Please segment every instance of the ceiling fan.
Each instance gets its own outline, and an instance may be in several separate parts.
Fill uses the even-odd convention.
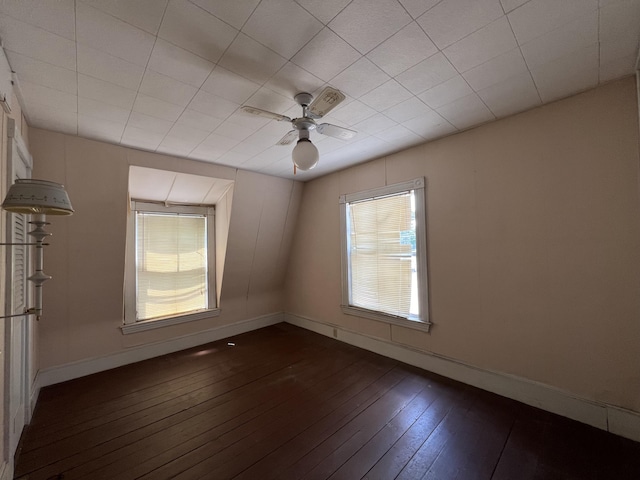
[[[294,129],[288,132],[276,145],[289,145],[298,137],[297,143],[292,152],[292,157],[294,165],[294,174],[296,168],[303,170],[309,170],[315,167],[319,159],[318,149],[312,143],[309,137],[312,129],[322,134],[345,140],[351,139],[357,132],[349,129],[326,123],[317,124],[315,120],[320,119],[345,99],[345,95],[338,90],[327,86],[315,100],[310,93],[302,92],[295,95],[294,99],[303,109],[302,117],[292,119],[287,116],[271,112],[255,107],[245,105],[240,108],[248,113],[280,121],[287,121],[292,123]]]

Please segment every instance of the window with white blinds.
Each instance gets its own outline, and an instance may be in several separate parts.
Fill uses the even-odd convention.
[[[343,260],[343,311],[347,313],[429,329],[427,294],[426,229],[424,199],[424,178],[341,197]]]
[[[167,206],[145,202],[134,201],[132,215],[133,227],[132,252],[127,267],[130,271],[128,284],[135,283],[135,299],[131,293],[125,301],[125,323],[154,320],[163,320],[215,310],[215,282],[213,227],[214,207],[186,206]]]
[[[142,320],[177,315],[208,308],[208,265],[206,216],[169,213],[136,212],[136,241],[137,319]]]

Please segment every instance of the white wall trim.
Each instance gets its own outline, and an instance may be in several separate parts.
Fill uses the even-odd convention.
[[[282,312],[278,312],[253,318],[195,333],[171,339],[167,341],[133,347],[124,351],[40,370],[37,375],[33,391],[39,391],[40,388],[106,370],[141,361],[182,350],[194,347],[282,322],[285,320]]]
[[[525,378],[479,368],[453,359],[365,335],[331,324],[292,314],[284,313],[285,321],[292,324],[338,340],[400,361],[432,372],[500,395],[604,430],[640,442],[640,413],[611,405],[587,399],[548,385],[536,382]]]

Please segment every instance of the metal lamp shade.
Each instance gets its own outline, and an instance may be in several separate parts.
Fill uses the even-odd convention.
[[[30,179],[18,179],[10,188],[1,207],[9,212],[27,214],[64,215],[71,215],[74,211],[72,207],[67,193],[63,185],[49,181]]]

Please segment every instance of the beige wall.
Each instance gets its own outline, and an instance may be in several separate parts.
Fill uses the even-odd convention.
[[[288,274],[286,293],[288,312],[455,359],[485,369],[512,374],[572,392],[583,397],[640,411],[640,251],[638,165],[638,119],[634,79],[630,78],[533,110],[306,183]],[[431,320],[435,323],[430,334],[341,314],[339,211],[338,195],[408,180],[418,176],[426,176]]]
[[[283,310],[282,288],[288,252],[302,189],[301,183],[240,170],[140,151],[33,128],[30,132],[30,145],[35,164],[34,177],[60,182],[66,186],[76,212],[73,216],[53,218],[49,229],[53,234],[45,255],[45,271],[54,277],[44,288],[44,314],[40,324],[40,369],[125,351],[128,347],[156,342]],[[221,298],[222,313],[219,317],[127,335],[121,333],[123,318],[123,292],[128,176],[129,165],[135,165],[235,180],[232,202],[225,202],[224,211],[232,204]]]

